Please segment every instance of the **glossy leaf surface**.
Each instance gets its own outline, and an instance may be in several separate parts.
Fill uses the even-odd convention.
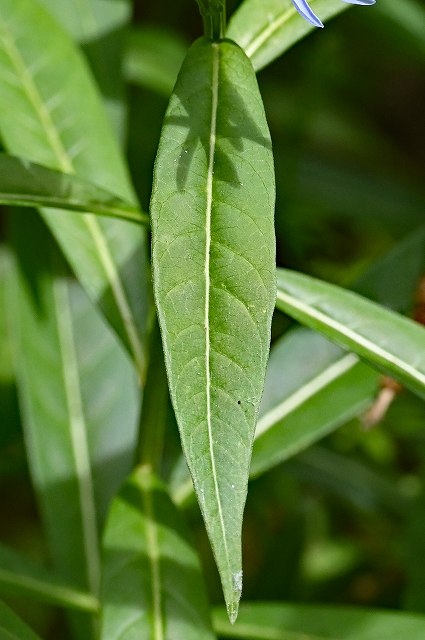
[[[425,398],[425,329],[413,321],[386,309],[358,295],[336,286],[292,271],[278,269],[278,284],[277,307],[302,323],[323,333],[332,340],[350,349],[374,365],[392,375],[421,396]]]
[[[83,212],[91,212],[102,216],[111,217],[142,224],[148,224],[148,217],[140,212],[137,207],[130,205],[107,191],[77,177],[57,171],[11,156],[0,154],[0,203],[16,206],[24,206],[35,207],[39,206]]]
[[[398,640],[403,637],[412,640],[422,640],[425,633],[425,616],[403,613],[394,613],[386,611],[343,607],[273,604],[242,604],[238,622],[233,626],[229,625],[223,610],[216,610],[214,617],[214,624],[216,631],[226,638],[240,638],[246,640],[384,640]]]
[[[0,601],[0,637],[4,640],[42,640],[7,606],[7,605]]]
[[[275,293],[275,249],[273,218],[275,192],[270,137],[255,76],[249,61],[237,46],[227,41],[218,44],[200,40],[191,49],[184,63],[166,115],[156,162],[151,213],[153,248],[154,287],[163,339],[170,390],[186,456],[219,569],[230,616],[235,617],[241,590],[241,523],[246,496],[251,447],[269,350],[270,325]]]
[[[227,32],[227,36],[239,44],[251,60],[255,69],[259,70],[264,67],[282,54],[296,42],[316,28],[300,16],[291,0],[245,0],[230,20]],[[351,6],[339,0],[309,0],[309,4],[313,10],[320,18],[324,22]]]
[[[361,362],[354,354],[345,352],[321,336],[306,329],[300,329],[291,332],[277,343],[272,350],[267,371],[265,388],[256,430],[250,476],[255,476],[296,454],[349,420],[357,416],[371,404],[378,389],[379,374]]]
[[[5,146],[11,153],[66,173],[75,173],[95,183],[129,202],[135,202],[125,169],[91,77],[80,54],[66,34],[35,0],[0,0],[0,132]],[[98,303],[134,357],[141,375],[144,369],[143,342],[147,309],[144,273],[143,231],[114,220],[98,219],[92,215],[82,216],[59,215],[47,210],[44,215],[67,258],[92,299]],[[84,108],[80,107],[84,96]]]
[[[161,484],[146,468],[140,467],[127,482],[113,503],[104,536],[104,576],[102,594],[102,640],[152,640],[212,640],[214,636],[211,630],[205,589],[197,556],[189,542],[180,515]]]
[[[19,272],[11,288],[17,373],[29,465],[45,528],[50,553],[56,571],[76,588],[97,596],[100,576],[99,531],[111,498],[130,470],[135,449],[138,406],[137,384],[131,363],[78,284],[67,275],[63,262],[46,229],[36,215],[19,219],[17,212],[12,218],[16,251],[19,258]]]

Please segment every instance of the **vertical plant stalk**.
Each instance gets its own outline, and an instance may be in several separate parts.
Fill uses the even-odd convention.
[[[197,0],[203,20],[205,37],[214,41],[221,40],[225,35],[227,26],[226,15],[226,0]]]

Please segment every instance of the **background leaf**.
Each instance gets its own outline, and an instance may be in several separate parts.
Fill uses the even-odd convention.
[[[279,56],[296,42],[315,29],[310,23],[300,16],[291,0],[245,0],[229,21],[227,37],[231,38],[241,46],[257,71],[264,67]],[[324,22],[350,7],[339,0],[310,0],[309,4],[313,10],[320,18]]]
[[[20,220],[16,214],[11,218],[15,227],[14,237],[19,263],[19,275],[10,291],[13,308],[16,360],[26,442],[30,468],[44,523],[51,556],[57,571],[71,586],[98,595],[100,567],[98,532],[111,499],[131,467],[135,448],[138,405],[137,385],[132,365],[77,283],[72,281],[64,269],[64,265],[45,228],[35,215]],[[88,630],[82,632],[82,637],[88,638]],[[20,232],[25,224],[25,234]]]
[[[104,579],[102,593],[102,640],[128,640],[137,636],[141,640],[149,640],[154,637],[166,640],[212,640],[214,636],[211,630],[206,595],[197,556],[187,539],[187,534],[177,511],[160,482],[144,467],[140,467],[129,479],[113,502],[104,537]]]
[[[111,123],[119,139],[123,141],[126,131],[126,112],[124,84],[121,71],[124,40],[127,26],[131,17],[132,5],[130,0],[80,0],[76,3],[65,0],[41,0],[42,4],[49,10],[77,42],[81,44],[103,96]]]
[[[2,602],[0,602],[0,633],[4,640],[40,640],[40,638],[26,625],[16,615],[13,611]]]
[[[153,241],[154,286],[164,347],[170,390],[186,456],[221,576],[225,597],[231,618],[236,616],[242,581],[240,540],[242,517],[246,494],[252,440],[268,355],[271,313],[274,301],[275,259],[273,222],[274,184],[271,145],[261,100],[252,67],[240,49],[231,43],[212,44],[201,39],[191,48],[184,63],[166,115],[156,162],[151,212]]]
[[[5,594],[11,594],[20,595],[26,598],[38,600],[59,606],[92,612],[98,610],[98,600],[89,594],[74,590],[55,574],[32,562],[3,545],[0,545],[0,593]]]
[[[417,615],[397,613],[375,610],[359,609],[344,607],[332,607],[324,605],[270,604],[257,603],[242,605],[238,621],[233,627],[229,625],[223,612],[217,609],[214,615],[214,626],[220,635],[227,638],[242,638],[246,640],[380,640],[397,640],[401,637],[407,637],[412,640],[420,640],[425,632],[425,617]]]
[[[0,111],[0,132],[6,147],[12,153],[66,173],[76,173],[130,202],[134,202],[134,197],[121,159],[91,79],[78,52],[66,34],[35,0],[23,0],[16,4],[13,0],[0,0],[0,96],[3,107]],[[131,352],[142,376],[144,367],[143,342],[146,322],[147,306],[144,272],[143,231],[131,228],[119,221],[97,219],[92,216],[59,216],[51,210],[44,215],[72,266],[92,299],[98,303]],[[84,109],[81,109],[81,96],[84,96]]]
[[[403,382],[414,391],[425,398],[425,329],[411,320],[387,310],[364,298],[341,288],[298,273],[280,269],[278,273],[278,291],[277,304],[278,308],[350,349]]]
[[[89,211],[98,215],[117,218],[141,224],[149,224],[149,216],[140,212],[137,207],[128,204],[105,190],[75,176],[52,170],[16,157],[0,154],[0,203],[8,204],[16,206],[26,206],[33,207],[40,206],[84,212]]]
[[[353,354],[347,353],[322,337],[304,328],[291,332],[280,340],[272,349],[266,377],[265,389],[256,430],[250,476],[254,477],[297,453],[365,410],[372,402],[378,389],[379,375],[363,363]]]

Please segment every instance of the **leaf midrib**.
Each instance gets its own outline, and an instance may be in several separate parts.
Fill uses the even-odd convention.
[[[228,570],[231,575],[230,557],[227,543],[227,539],[217,475],[211,419],[211,379],[210,356],[211,349],[210,338],[210,294],[211,282],[210,263],[211,241],[211,228],[213,201],[214,167],[216,144],[219,84],[220,60],[220,45],[212,42],[211,115],[207,175],[206,198],[206,214],[205,271],[205,313],[204,317],[205,327],[205,356],[206,378],[206,399],[207,405],[206,409],[208,436],[212,475],[221,531]]]
[[[165,640],[164,632],[165,626],[163,618],[162,609],[161,573],[160,564],[160,553],[157,527],[154,508],[150,486],[146,486],[145,481],[141,487],[143,506],[143,510],[146,516],[146,540],[150,570],[153,619],[153,640]]]
[[[29,72],[25,62],[11,35],[4,20],[0,16],[0,23],[3,34],[3,40],[6,52],[21,81],[22,87],[39,118],[42,128],[45,132],[52,151],[58,161],[61,170],[66,173],[72,174],[76,173],[74,166],[63,144],[57,129],[44,103],[41,95]],[[143,348],[140,342],[134,318],[121,280],[98,222],[90,213],[82,218],[99,251],[99,257],[115,298],[133,353],[138,371],[144,378],[144,361]]]
[[[69,301],[68,285],[63,281],[55,281],[53,285],[53,295],[63,375],[70,428],[71,444],[78,480],[80,507],[82,519],[84,552],[85,552],[88,582],[91,593],[98,595],[100,579],[100,554],[99,550],[94,491],[89,449],[87,438],[87,426],[85,418],[81,391]]]

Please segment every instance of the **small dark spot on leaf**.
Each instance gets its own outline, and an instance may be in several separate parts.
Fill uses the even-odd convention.
[[[241,401],[239,399],[237,402],[238,405],[241,405]]]

